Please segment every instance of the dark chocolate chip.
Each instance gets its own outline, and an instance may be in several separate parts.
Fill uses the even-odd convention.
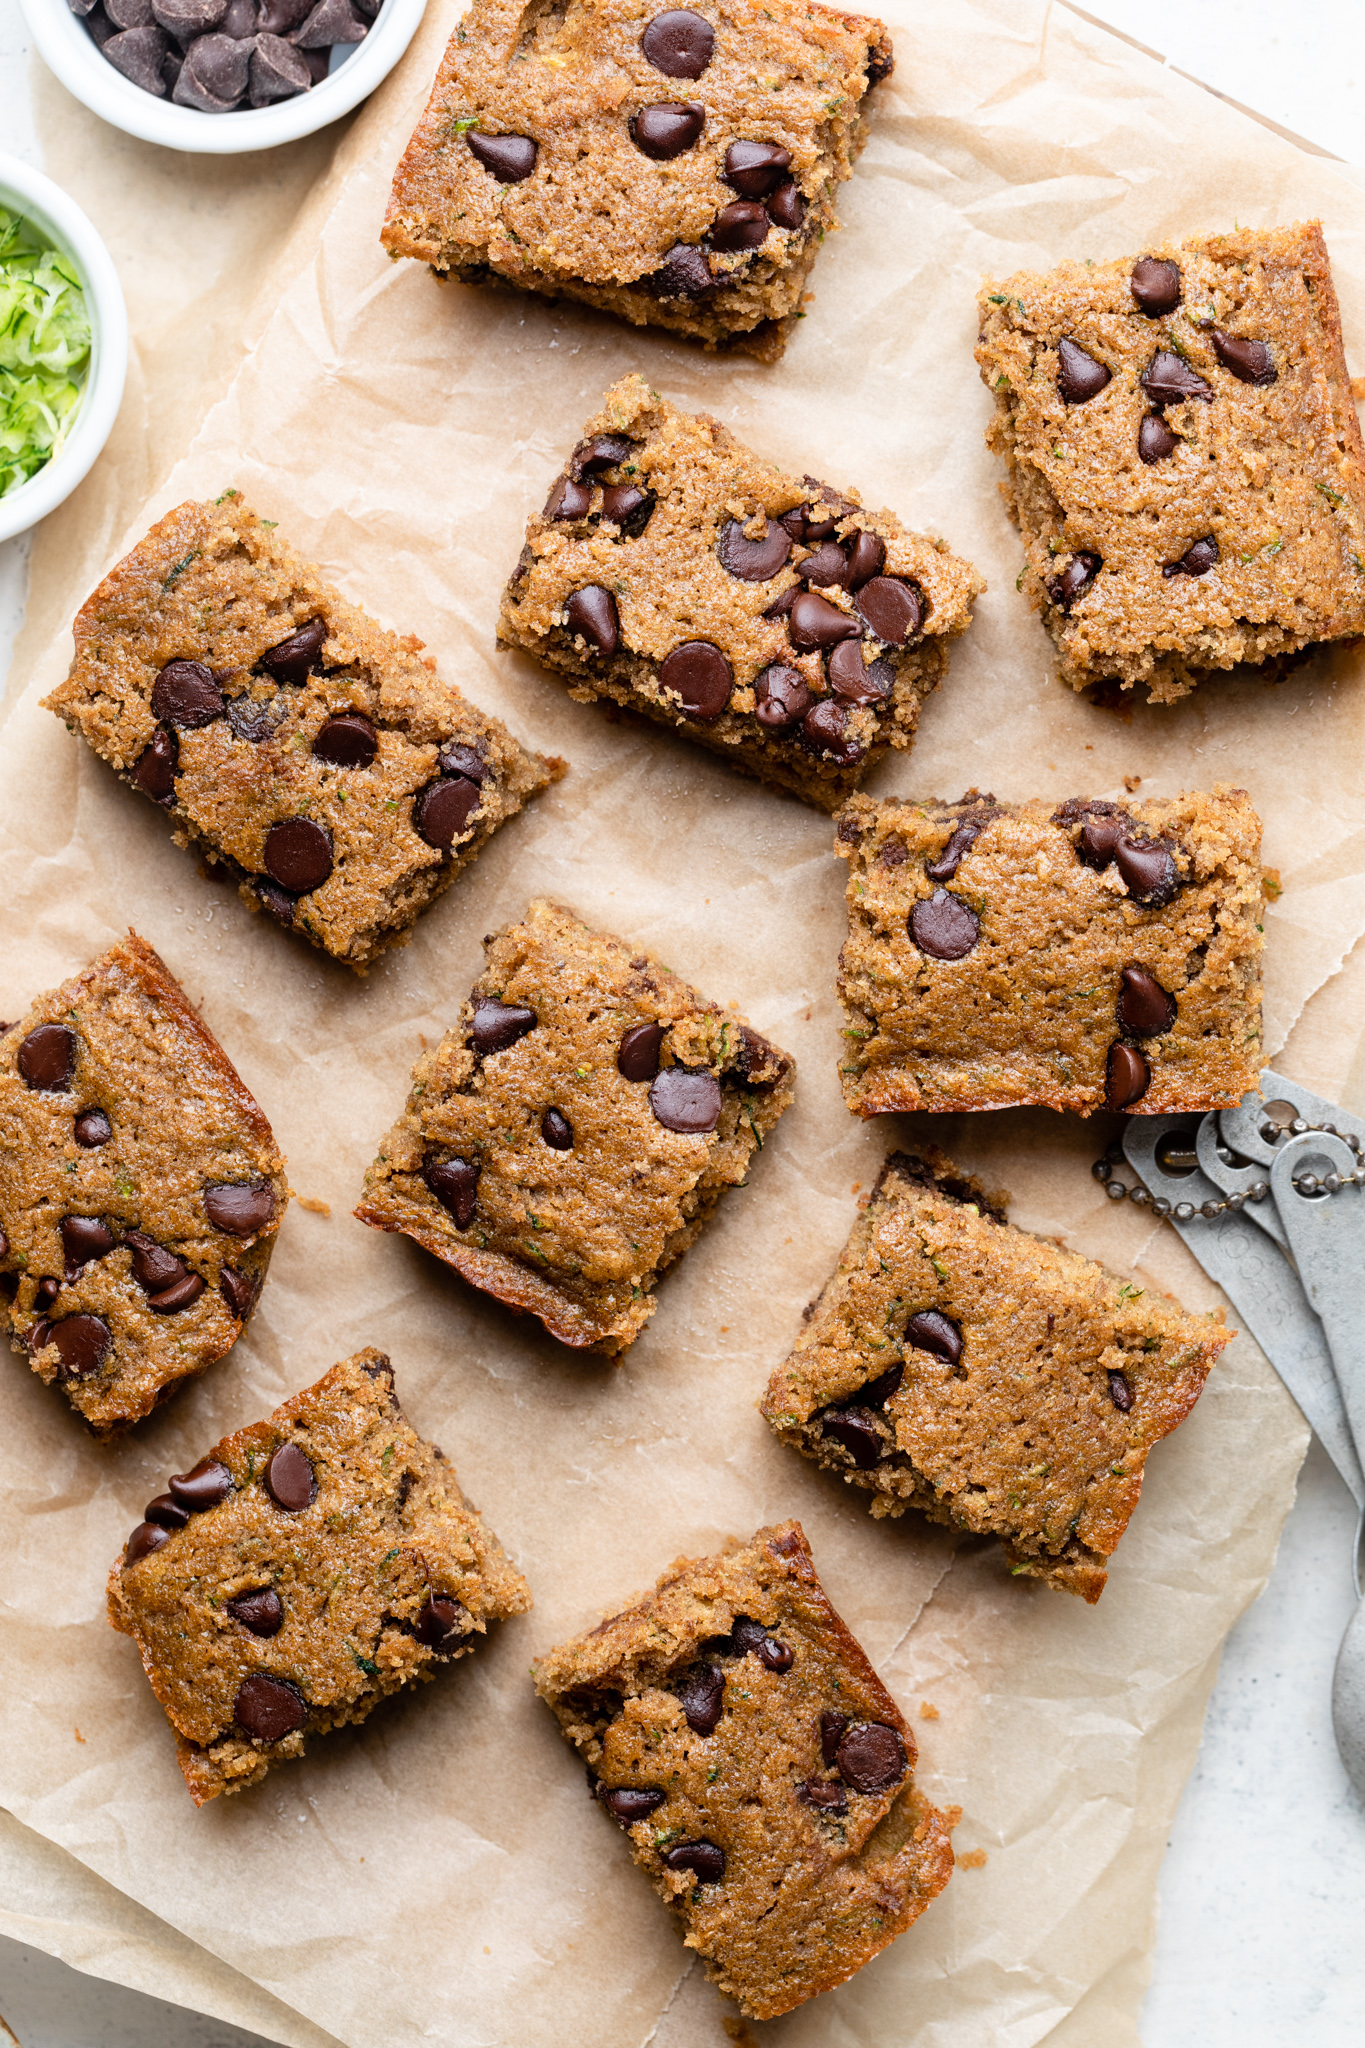
[[[1057,384],[1060,395],[1069,404],[1085,403],[1100,393],[1111,380],[1111,371],[1090,355],[1069,337],[1058,342],[1058,371]]]
[[[651,1081],[659,1073],[659,1055],[665,1028],[657,1023],[645,1023],[630,1028],[622,1036],[618,1050],[617,1067],[624,1078],[636,1082]]]
[[[796,565],[797,576],[806,586],[831,587],[844,587],[848,577],[849,562],[843,548],[833,541],[822,543]]]
[[[135,85],[157,97],[165,96],[166,88],[163,67],[170,48],[169,40],[158,26],[139,26],[113,36],[103,44],[103,54],[108,61]]]
[[[66,1026],[54,1022],[36,1026],[20,1044],[17,1055],[18,1070],[28,1089],[46,1092],[65,1092],[70,1086],[74,1073],[77,1045],[76,1035]]]
[[[818,1811],[842,1815],[848,1812],[847,1796],[843,1785],[812,1777],[798,1788],[798,1797]]]
[[[218,26],[222,32],[238,40],[245,40],[256,36],[259,29],[259,0],[229,0]]]
[[[717,1883],[723,1878],[725,1869],[725,1854],[719,1846],[704,1838],[678,1844],[661,1851],[661,1859],[667,1867],[673,1870],[689,1870],[695,1873],[701,1883]]]
[[[769,1636],[758,1647],[758,1654],[760,1661],[767,1669],[779,1674],[784,1673],[791,1668],[794,1658],[794,1654],[790,1647],[776,1638]]]
[[[962,860],[971,850],[978,838],[997,813],[992,808],[980,814],[963,818],[956,826],[943,851],[935,860],[926,863],[925,874],[932,882],[943,883],[954,877]]]
[[[1178,560],[1163,565],[1163,576],[1168,579],[1181,575],[1197,578],[1206,574],[1215,567],[1219,559],[1219,549],[1215,538],[1210,535],[1196,540]]]
[[[265,867],[271,878],[283,888],[297,895],[309,893],[325,884],[333,870],[334,858],[331,834],[325,826],[307,817],[300,816],[276,822],[267,834],[263,854]]]
[[[646,26],[641,37],[641,49],[648,63],[667,76],[695,79],[701,76],[712,60],[715,38],[711,22],[692,10],[669,10],[653,17]]]
[[[163,807],[170,807],[174,800],[175,777],[178,771],[178,740],[174,731],[164,726],[156,730],[151,741],[139,757],[131,772],[134,785]]]
[[[377,750],[377,733],[369,719],[358,713],[346,713],[329,717],[321,727],[313,743],[312,752],[315,757],[330,764],[343,767],[366,767],[374,760]]]
[[[1175,1021],[1177,1010],[1176,1002],[1161,986],[1147,969],[1131,962],[1121,972],[1121,990],[1116,1004],[1119,1028],[1127,1035],[1137,1037],[1157,1036],[1169,1031]]]
[[[735,1617],[731,1631],[731,1643],[736,1653],[740,1655],[758,1651],[767,1638],[767,1631],[764,1625],[752,1617],[742,1614]]]
[[[63,1380],[87,1377],[100,1369],[112,1347],[111,1331],[101,1317],[88,1314],[77,1314],[52,1322],[49,1341],[56,1346],[60,1362],[58,1377]]]
[[[865,1384],[858,1394],[858,1405],[872,1408],[883,1407],[898,1391],[904,1376],[904,1364],[899,1362],[883,1373]]]
[[[904,1743],[898,1731],[886,1724],[871,1722],[854,1724],[845,1734],[839,1744],[835,1760],[840,1775],[852,1790],[869,1795],[889,1790],[903,1779],[909,1767]]]
[[[412,813],[414,829],[425,843],[443,852],[448,851],[463,833],[482,800],[479,785],[463,775],[439,778],[422,790],[414,801]]]
[[[1130,277],[1130,290],[1141,311],[1150,318],[1171,313],[1180,304],[1182,289],[1181,274],[1177,265],[1170,261],[1143,255],[1135,264]]]
[[[818,1722],[822,1759],[827,1767],[833,1767],[841,1739],[849,1726],[849,1717],[839,1711],[825,1710],[820,1714]]]
[[[98,1],[85,15],[85,26],[96,46],[102,49],[113,36],[115,32],[115,26],[109,19]]]
[[[278,1593],[272,1587],[245,1593],[229,1599],[225,1603],[228,1613],[254,1636],[267,1640],[277,1634],[284,1621],[284,1609]]]
[[[189,1520],[189,1511],[169,1493],[164,1493],[153,1498],[144,1508],[144,1519],[162,1527],[174,1530],[185,1526]]]
[[[116,1239],[113,1231],[101,1217],[69,1216],[61,1223],[60,1231],[65,1263],[65,1279],[69,1284],[87,1264],[102,1257],[114,1248]]]
[[[204,1204],[209,1220],[218,1230],[240,1237],[251,1236],[265,1227],[276,1214],[276,1195],[270,1182],[260,1179],[246,1182],[211,1182],[204,1185]]]
[[[479,995],[476,999],[469,1030],[470,1040],[477,1052],[485,1056],[507,1049],[533,1029],[538,1021],[534,1010],[523,1004],[506,1004],[491,996]]]
[[[795,181],[789,178],[777,188],[765,202],[767,213],[773,225],[791,231],[799,229],[805,220],[806,202]]]
[[[557,1107],[549,1107],[541,1119],[541,1133],[544,1143],[553,1149],[564,1151],[571,1149],[573,1144],[573,1130],[569,1120]]]
[[[1076,851],[1084,864],[1098,870],[1104,869],[1113,858],[1119,839],[1132,830],[1132,820],[1116,807],[1107,806],[1084,817]]]
[[[627,1827],[646,1818],[665,1802],[666,1793],[656,1789],[624,1787],[608,1789],[599,1783],[596,1789],[597,1799],[618,1822]]]
[[[689,1727],[698,1735],[708,1735],[713,1732],[721,1717],[724,1698],[724,1674],[720,1666],[713,1663],[698,1663],[688,1673],[677,1688],[677,1695]]]
[[[234,1316],[240,1320],[245,1320],[254,1301],[255,1288],[251,1277],[231,1267],[224,1267],[220,1273],[219,1286],[220,1294]]]
[[[473,155],[501,184],[508,185],[522,182],[532,174],[537,163],[538,145],[531,138],[514,135],[492,135],[469,132],[466,139]]]
[[[166,1315],[178,1313],[192,1305],[204,1291],[205,1283],[201,1275],[194,1272],[187,1272],[168,1287],[148,1297],[148,1306],[155,1313]]]
[[[871,89],[893,73],[895,67],[893,51],[888,39],[877,45],[869,45],[866,73],[867,90]]]
[[[54,1277],[44,1277],[39,1280],[35,1295],[35,1307],[40,1311],[45,1311],[53,1305],[61,1290],[61,1282]]]
[[[701,249],[694,245],[677,243],[668,251],[658,269],[640,282],[642,286],[661,298],[700,298],[715,287],[717,281],[712,274]]]
[[[1159,408],[1193,399],[1210,402],[1214,395],[1213,389],[1182,357],[1170,350],[1161,349],[1156,352],[1151,363],[1140,379],[1141,386],[1155,407]]]
[[[784,590],[764,611],[762,615],[765,620],[774,621],[788,618],[796,599],[802,594],[802,586],[798,583],[793,583]]]
[[[828,600],[810,591],[803,591],[793,602],[789,616],[789,630],[792,643],[799,651],[811,651],[830,647],[845,639],[859,639],[862,634],[862,627],[858,619],[839,609]]]
[[[629,436],[608,434],[589,437],[577,445],[570,460],[569,474],[572,481],[581,481],[586,478],[598,478],[609,468],[618,466],[626,461],[637,444]]]
[[[783,523],[796,539],[812,543],[828,538],[833,532],[840,519],[852,515],[858,509],[851,501],[813,477],[806,475],[803,479],[811,501],[783,516]],[[814,503],[835,508],[833,515],[817,519],[812,516]]]
[[[769,580],[784,567],[791,553],[791,540],[780,524],[767,518],[764,534],[756,540],[745,534],[745,522],[731,518],[722,528],[717,543],[718,558],[728,573],[741,580],[756,582]]]
[[[191,1513],[205,1512],[225,1500],[234,1491],[232,1477],[227,1467],[217,1460],[205,1457],[183,1475],[170,1475],[169,1486],[172,1496]]]
[[[33,1355],[41,1352],[51,1341],[52,1323],[46,1315],[40,1315],[25,1333],[24,1339]],[[6,1275],[7,1280],[13,1276]]]
[[[967,956],[978,943],[980,932],[978,916],[962,898],[939,887],[930,898],[918,901],[912,910],[909,921],[910,936],[921,951],[938,960],[953,961]]]
[[[353,44],[362,40],[367,32],[367,25],[350,4],[350,0],[318,0],[292,39],[301,50],[328,50],[335,45]]]
[[[830,650],[826,665],[829,682],[836,694],[846,702],[865,705],[882,701],[891,694],[895,680],[893,668],[884,660],[865,661],[862,642],[845,640]]]
[[[125,1546],[124,1557],[125,1567],[131,1566],[143,1558],[164,1546],[170,1539],[168,1531],[159,1525],[144,1520],[134,1528]]]
[[[1108,1387],[1111,1401],[1114,1408],[1123,1413],[1129,1412],[1133,1405],[1133,1397],[1130,1385],[1124,1373],[1117,1370],[1108,1372]]]
[[[680,1134],[701,1135],[713,1131],[718,1123],[723,1103],[721,1086],[715,1075],[704,1069],[692,1070],[679,1065],[660,1070],[650,1085],[649,1098],[651,1112],[663,1127]]]
[[[1107,1059],[1105,1105],[1111,1111],[1123,1110],[1140,1099],[1150,1085],[1151,1071],[1148,1062],[1139,1051],[1119,1041],[1111,1046]]]
[[[1059,575],[1046,581],[1048,597],[1065,612],[1069,612],[1074,604],[1091,586],[1102,564],[1100,556],[1092,551],[1084,550],[1074,553]]]
[[[925,1350],[956,1367],[962,1357],[963,1343],[961,1331],[954,1321],[939,1311],[930,1309],[911,1314],[906,1326],[906,1341],[914,1347]]]
[[[834,697],[816,702],[804,717],[800,730],[801,741],[820,756],[846,766],[862,757],[867,750],[858,740],[846,734],[851,708]]]
[[[590,585],[577,590],[569,597],[565,609],[565,622],[568,632],[589,642],[591,649],[608,659],[616,653],[620,642],[619,621],[615,599],[611,592],[601,585]]]
[[[295,921],[297,898],[275,883],[265,878],[256,878],[251,886],[263,910],[285,929],[292,928]]]
[[[677,695],[684,711],[696,722],[712,723],[728,708],[733,682],[733,671],[728,660],[718,647],[707,641],[695,640],[682,643],[671,651],[659,667],[659,684],[663,690]]]
[[[152,691],[151,706],[155,718],[182,729],[191,730],[207,726],[224,712],[223,692],[209,668],[201,663],[189,660],[174,660],[162,667]]]
[[[287,715],[287,702],[279,695],[263,700],[244,694],[228,701],[226,709],[228,723],[235,737],[249,744],[260,744],[272,738]]]
[[[256,38],[249,65],[248,96],[252,108],[261,108],[311,89],[313,78],[307,57],[278,34],[260,33]]]
[[[311,0],[259,0],[258,26],[261,32],[283,37],[302,24],[311,9]]]
[[[591,505],[591,485],[574,480],[566,475],[561,477],[553,488],[544,508],[544,517],[551,520],[566,521],[587,518]]]
[[[876,1465],[886,1447],[871,1415],[855,1407],[828,1409],[821,1420],[821,1434],[839,1444],[850,1453],[858,1467],[868,1469]]]
[[[1161,907],[1173,900],[1179,888],[1179,875],[1173,855],[1168,845],[1163,840],[1142,840],[1125,835],[1116,842],[1114,858],[1119,872],[1134,900],[1146,908]]]
[[[113,1135],[111,1121],[102,1109],[93,1108],[80,1113],[74,1120],[74,1135],[76,1143],[84,1149],[96,1149],[109,1142]]]
[[[663,102],[645,106],[628,123],[631,140],[643,154],[655,161],[671,161],[690,149],[700,137],[705,125],[705,109],[699,103]]]
[[[152,25],[155,19],[153,0],[109,0],[103,11],[120,31],[133,31]],[[226,0],[198,0],[208,13],[208,18],[188,32],[192,35],[215,25],[226,4]]]
[[[1216,326],[1212,331],[1213,345],[1221,363],[1241,381],[1256,386],[1267,386],[1277,381],[1277,374],[1268,345],[1257,339],[1230,335]]]
[[[768,730],[777,733],[786,732],[799,723],[812,704],[813,698],[800,673],[793,668],[782,664],[772,664],[761,672],[755,681],[756,716],[760,724]]]
[[[1137,445],[1140,458],[1145,464],[1152,465],[1169,457],[1179,444],[1179,439],[1169,428],[1160,412],[1153,410],[1144,414],[1139,426]]]
[[[790,151],[772,143],[748,141],[736,141],[727,147],[722,174],[724,181],[745,198],[763,199],[784,181],[791,162]]]
[[[867,529],[859,529],[852,537],[849,546],[847,586],[855,591],[875,577],[879,577],[884,567],[886,552],[884,540]]]
[[[451,742],[442,746],[438,759],[438,764],[443,774],[463,776],[481,785],[486,780],[496,780],[494,772],[482,755],[472,746]]]
[[[133,14],[146,21],[153,18],[182,44],[186,44],[218,27],[227,9],[227,0],[130,0],[106,0],[106,12],[123,27],[134,26]]]
[[[231,110],[246,92],[249,77],[250,47],[225,35],[214,33],[198,37],[188,48],[172,94],[174,103],[212,113]]]
[[[729,204],[718,212],[708,232],[708,241],[713,248],[729,254],[759,247],[770,232],[771,224],[766,208],[760,201],[739,200]]]
[[[236,1694],[233,1712],[238,1725],[250,1736],[266,1742],[275,1742],[304,1725],[308,1718],[308,1708],[301,1694],[292,1683],[261,1673],[253,1673],[242,1682]]]
[[[618,526],[623,537],[637,538],[645,531],[656,505],[656,496],[631,483],[603,486],[602,505],[602,519]]]
[[[924,613],[921,595],[914,585],[896,578],[877,575],[860,588],[856,597],[856,608],[872,633],[886,645],[902,645],[920,629]]]
[[[475,1214],[480,1165],[455,1156],[447,1161],[430,1163],[423,1168],[423,1179],[429,1190],[448,1212],[460,1230],[468,1228]]]
[[[297,1514],[311,1506],[317,1497],[317,1480],[312,1462],[299,1446],[290,1440],[278,1446],[267,1462],[263,1476],[266,1489],[276,1504],[288,1513]]]
[[[316,617],[259,656],[256,666],[264,669],[279,682],[294,686],[302,685],[317,665],[328,631],[326,621]]]
[[[445,1595],[432,1595],[419,1611],[414,1623],[414,1633],[418,1641],[433,1649],[441,1649],[469,1632],[470,1620],[467,1610],[457,1600]]]

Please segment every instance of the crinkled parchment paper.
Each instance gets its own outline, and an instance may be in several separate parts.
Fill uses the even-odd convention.
[[[753,1410],[888,1148],[925,1129],[855,1125],[839,1102],[834,977],[845,878],[822,817],[744,783],[686,743],[576,705],[525,659],[495,653],[492,622],[525,519],[607,383],[637,366],[675,401],[713,411],[760,449],[944,533],[991,581],[911,758],[884,764],[882,787],[954,796],[971,783],[1011,798],[1240,781],[1253,792],[1284,892],[1269,915],[1268,1043],[1313,1080],[1359,1085],[1348,1051],[1365,918],[1365,696],[1352,658],[1313,662],[1279,687],[1223,681],[1173,708],[1098,712],[1053,681],[1046,638],[1013,589],[1020,557],[981,440],[990,405],[971,360],[977,275],[1229,224],[1323,216],[1352,352],[1365,357],[1365,201],[1353,183],[1061,8],[988,0],[916,8],[888,7],[899,56],[807,317],[778,368],[713,358],[569,309],[436,283],[378,250],[387,183],[455,14],[442,5],[302,204],[303,169],[246,175],[228,212],[229,277],[163,278],[175,348],[148,348],[144,412],[37,546],[34,600],[0,764],[0,919],[6,1014],[135,924],[180,975],[276,1125],[296,1189],[331,1210],[290,1209],[250,1338],[127,1443],[101,1452],[17,1359],[4,1366],[0,1578],[8,1682],[0,1695],[0,1804],[91,1874],[52,1883],[48,1947],[298,2042],[516,2044],[724,2048],[723,2008],[602,1816],[526,1680],[529,1657],[652,1580],[668,1561],[792,1512],[804,1520],[828,1588],[919,1730],[925,1785],[964,1810],[957,1848],[985,1851],[913,1930],[848,1986],[753,2035],[787,2047],[1132,2042],[1152,1933],[1156,1873],[1226,1631],[1265,1581],[1307,1433],[1256,1347],[1234,1342],[1189,1423],[1151,1458],[1146,1493],[1098,1608],[1010,1580],[996,1550],[914,1524],[874,1525],[845,1487],[779,1448]],[[67,623],[98,572],[166,505],[235,484],[386,623],[423,635],[447,675],[572,771],[499,839],[364,984],[249,915],[168,842],[164,826],[36,705],[68,660]],[[662,1295],[657,1317],[621,1366],[574,1358],[348,1212],[419,1047],[446,1026],[481,963],[480,939],[542,892],[637,940],[791,1048],[802,1066],[796,1107]],[[457,1668],[243,1796],[194,1810],[131,1646],[104,1623],[104,1573],[145,1500],[208,1445],[371,1341],[391,1350],[402,1396],[529,1576],[538,1604]],[[932,1135],[1014,1195],[1014,1218],[1204,1308],[1218,1299],[1171,1232],[1105,1200],[1086,1170],[1109,1132],[1039,1112],[945,1120]],[[149,154],[124,163],[123,226],[156,197]],[[269,231],[253,252],[239,208],[259,205]]]

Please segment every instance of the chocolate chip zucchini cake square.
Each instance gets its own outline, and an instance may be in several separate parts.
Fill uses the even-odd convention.
[[[792,0],[751,8],[708,0],[698,9],[659,9],[645,0],[476,0],[449,44],[424,115],[397,170],[383,233],[388,252],[428,262],[439,278],[500,284],[596,306],[638,325],[662,326],[712,347],[731,342],[770,362],[780,357],[821,242],[838,223],[832,197],[866,140],[865,96],[892,68],[891,44],[880,21]]]
[[[1158,244],[1137,258],[1099,264],[1069,262],[1046,274],[1023,272],[982,286],[977,361],[998,408],[986,440],[1008,463],[1007,501],[1025,540],[1026,562],[1019,581],[1058,647],[1062,677],[1077,690],[1099,683],[1146,688],[1151,702],[1177,700],[1214,672],[1252,663],[1274,676],[1307,650],[1365,632],[1365,453],[1343,353],[1339,309],[1319,222]]]
[[[848,1108],[865,1117],[889,1111],[974,1111],[1036,1104],[1087,1115],[1099,1108],[1153,1115],[1232,1107],[1259,1084],[1261,1046],[1263,878],[1259,820],[1244,791],[1220,785],[1212,791],[1119,804],[1102,798],[1005,804],[971,790],[959,802],[852,799],[838,817],[836,848],[848,862],[849,933],[840,957],[839,988],[846,1012],[840,1073]]]
[[[370,1166],[357,1216],[372,1227],[405,1233],[475,1286],[516,1310],[530,1312],[565,1345],[611,1354],[625,1351],[655,1311],[657,1279],[697,1240],[727,1188],[744,1184],[752,1160],[793,1098],[793,1062],[732,1010],[723,1010],[655,960],[612,935],[592,931],[557,904],[537,899],[522,920],[485,940],[487,963],[453,1029],[417,1062],[407,1106]]]
[[[761,1410],[781,1440],[868,1493],[873,1516],[900,1516],[909,1507],[940,1523],[1001,1541],[1012,1571],[1096,1602],[1105,1587],[1108,1563],[1139,1501],[1147,1453],[1188,1416],[1231,1333],[1219,1310],[1200,1318],[1078,1255],[1008,1224],[1003,1193],[988,1193],[936,1151],[928,1159],[893,1153],[786,1362],[771,1377]]]
[[[534,755],[437,675],[419,640],[389,633],[338,593],[232,490],[213,503],[185,503],[166,515],[100,585],[75,620],[76,655],[67,679],[44,700],[136,789],[168,812],[175,837],[237,880],[244,901],[361,972],[386,946],[406,940],[419,913],[473,860],[498,827],[565,770],[563,762]]]
[[[916,1745],[905,1720],[825,1593],[799,1522],[788,1520],[711,1559],[678,1559],[649,1595],[534,1664],[536,1687],[587,1765],[595,1798],[628,1835],[635,1859],[680,1920],[686,1946],[697,1951],[711,1980],[751,2018],[770,2019],[845,1981],[908,1928],[948,1883],[953,1867],[948,1820],[914,1784]]]
[[[21,1022],[0,1027],[0,1325],[46,1383],[57,1386],[96,1435],[112,1438],[230,1350],[254,1310],[289,1194],[284,1163],[268,1121],[187,996],[151,947],[131,932],[85,971],[35,1000]]]
[[[381,1700],[473,1650],[491,1622],[530,1608],[526,1583],[461,1492],[446,1454],[419,1436],[398,1405],[389,1359],[370,1348],[344,1361],[265,1419],[228,1436],[149,1504],[109,1576],[110,1624],[135,1640],[150,1684],[172,1726],[181,1770],[196,1804],[258,1783],[276,1763],[302,1755],[313,1736],[366,1717]]]
[[[633,375],[612,387],[552,488],[544,512],[528,521],[526,545],[503,598],[499,637],[563,675],[576,699],[603,697],[676,729],[749,774],[831,811],[890,749],[910,747],[923,701],[947,672],[949,642],[967,628],[981,580],[937,538],[909,533],[890,511],[868,512],[854,496],[760,460],[711,417],[681,413]]]

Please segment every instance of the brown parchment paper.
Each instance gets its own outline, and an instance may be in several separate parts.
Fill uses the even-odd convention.
[[[754,2036],[786,2044],[1132,2043],[1152,1930],[1155,1876],[1227,1628],[1265,1582],[1307,1432],[1253,1344],[1234,1342],[1189,1423],[1152,1458],[1145,1496],[1098,1609],[1010,1581],[995,1551],[916,1526],[874,1526],[845,1488],[779,1449],[752,1409],[888,1147],[914,1129],[855,1126],[839,1102],[833,976],[844,881],[824,819],[742,782],[683,743],[574,705],[526,660],[494,653],[491,626],[526,514],[608,381],[636,366],[678,402],[713,410],[756,446],[944,533],[992,582],[911,758],[885,764],[881,786],[953,795],[972,782],[1008,797],[1238,780],[1253,791],[1285,892],[1269,914],[1269,1046],[1276,1047],[1365,930],[1365,801],[1356,778],[1365,702],[1353,660],[1315,662],[1279,688],[1224,682],[1171,709],[1098,713],[1052,681],[1046,640],[1012,589],[1020,558],[980,438],[990,406],[970,360],[977,275],[1226,223],[1323,216],[1354,362],[1365,356],[1365,202],[1353,184],[1059,7],[964,0],[920,14],[888,7],[900,59],[805,320],[780,367],[717,360],[574,311],[449,287],[381,257],[376,240],[391,168],[421,104],[455,9],[435,7],[405,63],[357,121],[252,294],[233,273],[246,349],[220,397],[189,354],[177,368],[204,417],[186,453],[148,502],[104,471],[36,556],[34,607],[0,759],[0,957],[11,1006],[87,960],[130,921],[166,954],[274,1121],[296,1188],[332,1211],[290,1210],[250,1339],[131,1441],[101,1453],[17,1359],[4,1368],[0,1571],[8,1682],[0,1696],[0,1804],[169,1928],[342,2042],[722,2044],[722,2008],[600,1816],[525,1677],[529,1656],[649,1582],[672,1557],[799,1513],[830,1591],[912,1718],[930,1791],[964,1808],[958,1850],[984,1849],[919,1925],[851,1984]],[[291,944],[197,874],[163,829],[36,704],[70,656],[64,627],[97,571],[162,508],[233,482],[388,624],[418,631],[460,686],[573,767],[365,983]],[[544,891],[655,949],[712,995],[734,999],[802,1063],[797,1106],[662,1295],[658,1316],[621,1367],[573,1358],[348,1214],[419,1044],[443,1030],[480,964],[479,938]],[[532,1583],[538,1605],[456,1670],[243,1797],[194,1811],[130,1646],[104,1625],[103,1575],[144,1500],[221,1432],[259,1414],[365,1341],[389,1348],[413,1419],[440,1442]],[[1086,1171],[1108,1129],[1032,1113],[940,1121],[935,1137],[1014,1194],[1014,1217],[1203,1308],[1218,1298],[1172,1233],[1108,1204]],[[1328,1066],[1331,1020],[1308,1048]]]

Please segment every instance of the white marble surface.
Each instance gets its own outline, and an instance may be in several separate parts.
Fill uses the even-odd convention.
[[[1349,1496],[1315,1441],[1268,1590],[1230,1637],[1211,1704],[1198,1763],[1178,1813],[1162,1872],[1160,1933],[1142,2025],[1145,2048],[1359,2048],[1365,2037],[1365,1814],[1342,1769],[1332,1740],[1329,1695],[1335,1649],[1354,1605],[1349,1562],[1355,1519]],[[1319,0],[1311,10],[1260,0],[1092,0],[1085,10],[1219,91],[1332,154],[1365,167],[1365,7],[1360,0]],[[79,1974],[41,1953],[0,1938],[0,2010],[22,2048],[252,2048],[259,2038]],[[29,111],[25,39],[17,8],[0,9],[0,133],[9,152],[40,162]],[[0,545],[0,680],[23,613],[28,549],[22,540]]]

